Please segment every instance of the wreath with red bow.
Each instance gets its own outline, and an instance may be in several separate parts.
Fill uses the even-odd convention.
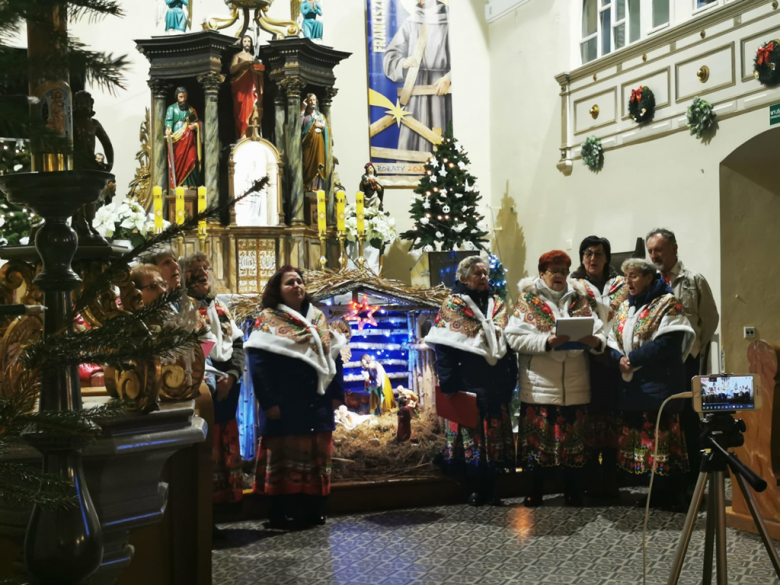
[[[642,86],[632,91],[628,107],[629,115],[635,122],[640,123],[651,121],[653,119],[655,111],[655,98],[653,92],[646,86]]]
[[[754,61],[754,76],[763,85],[774,85],[780,82],[780,40],[775,39],[766,43],[758,48]]]

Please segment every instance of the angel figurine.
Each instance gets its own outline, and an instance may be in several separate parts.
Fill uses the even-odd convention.
[[[191,0],[158,0],[158,26],[164,16],[166,34],[185,34],[191,23],[191,12],[190,8]]]

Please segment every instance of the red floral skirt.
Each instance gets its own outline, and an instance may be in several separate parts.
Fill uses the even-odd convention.
[[[243,496],[242,465],[240,453],[238,425],[235,418],[226,423],[215,425],[212,446],[212,477],[213,491],[212,498],[214,503],[231,502],[239,502]]]
[[[583,405],[569,406],[541,405],[521,403],[520,446],[523,459],[522,463],[530,468],[537,466],[546,467],[562,467],[581,468],[587,463],[584,439],[587,420],[587,407]]]
[[[655,446],[655,429],[658,412],[638,412],[622,414],[622,430],[618,440],[618,467],[626,472],[638,475],[651,473],[653,465],[653,454]],[[666,414],[662,416],[659,435],[656,474],[665,476],[682,474],[690,470],[685,437],[681,429],[679,414]]]
[[[505,406],[500,416],[481,417],[479,428],[475,429],[450,421],[445,421],[445,444],[442,456],[445,471],[449,473],[459,473],[465,470],[467,475],[478,475],[481,470],[492,470],[499,473],[514,472],[516,467],[514,438],[512,430],[511,419]]]
[[[261,437],[258,448],[256,474],[253,492],[271,496],[301,494],[316,496],[326,496],[330,494],[331,480],[331,469],[333,448],[332,432],[273,437]]]

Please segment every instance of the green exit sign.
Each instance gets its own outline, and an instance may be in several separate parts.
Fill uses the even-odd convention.
[[[780,124],[780,104],[776,104],[771,106],[769,111],[770,115],[770,125]]]

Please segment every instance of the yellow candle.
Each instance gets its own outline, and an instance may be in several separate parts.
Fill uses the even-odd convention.
[[[361,191],[356,194],[356,211],[357,227],[358,235],[363,236],[365,233],[365,227],[364,204],[364,195]]]
[[[179,225],[183,224],[185,220],[185,202],[184,195],[185,191],[183,187],[177,187],[175,191],[175,207],[176,223]]]
[[[153,189],[153,206],[154,216],[155,232],[158,233],[162,232],[164,227],[163,220],[163,209],[162,188],[156,185]]]
[[[317,192],[318,227],[320,235],[325,235],[327,230],[326,217],[326,200],[324,191],[321,190]]]
[[[207,206],[207,191],[205,187],[198,187],[198,213],[201,213],[205,211]],[[206,229],[207,224],[205,220],[199,222],[198,227],[199,233],[205,235]]]
[[[336,194],[336,202],[337,224],[337,230],[340,234],[345,232],[345,213],[346,195],[344,191],[338,191]]]

